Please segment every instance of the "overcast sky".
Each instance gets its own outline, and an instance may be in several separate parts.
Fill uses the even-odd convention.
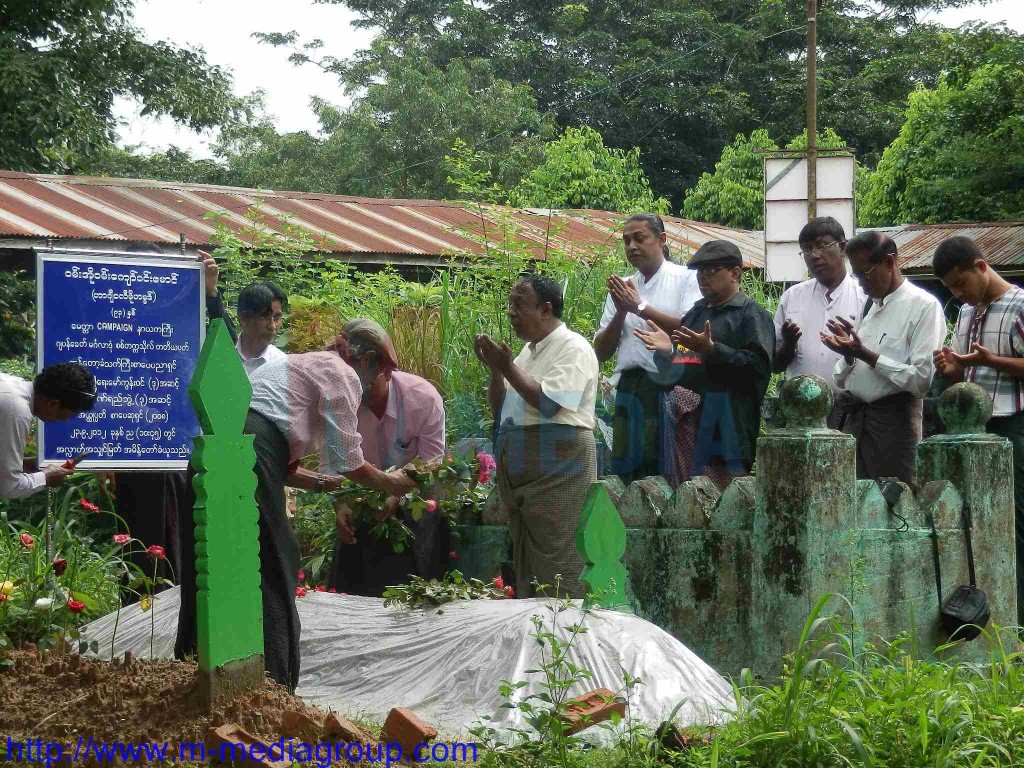
[[[280,131],[317,130],[318,124],[308,102],[314,94],[339,105],[347,101],[335,78],[310,65],[297,67],[288,62],[288,50],[262,45],[251,37],[252,32],[284,32],[295,29],[305,39],[320,38],[326,42],[323,52],[342,58],[369,44],[371,33],[351,27],[354,16],[344,5],[318,5],[306,0],[251,0],[245,3],[234,0],[137,0],[135,19],[150,40],[166,40],[181,46],[195,46],[205,49],[209,61],[233,72],[235,93],[246,94],[261,88],[265,93],[266,109]],[[173,143],[200,156],[209,156],[208,144],[215,138],[211,131],[201,135],[178,127],[169,119],[140,118],[137,104],[119,99],[115,110],[123,124],[119,134],[121,145],[142,145],[149,150],[163,150]],[[1003,21],[1024,34],[1024,0],[995,0],[989,4],[941,12],[930,17],[951,27],[974,19],[990,22]]]

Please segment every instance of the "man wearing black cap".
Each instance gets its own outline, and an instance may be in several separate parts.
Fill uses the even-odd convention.
[[[727,241],[717,240],[703,244],[687,265],[696,272],[702,297],[681,320],[681,328],[670,336],[651,321],[649,330],[636,329],[635,334],[654,352],[661,381],[676,386],[675,394],[681,391],[679,408],[690,417],[679,420],[671,445],[664,446],[674,453],[674,480],[680,482],[692,476],[706,474],[723,488],[733,476],[749,473],[754,459],[760,424],[760,409],[769,383],[775,346],[775,331],[772,316],[739,288],[743,262],[737,246]]]

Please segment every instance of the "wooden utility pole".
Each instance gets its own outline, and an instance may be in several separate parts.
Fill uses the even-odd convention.
[[[807,13],[808,17],[807,34],[807,148],[808,220],[817,217],[816,182],[817,172],[816,163],[817,157],[816,134],[816,22],[817,0],[807,0]]]

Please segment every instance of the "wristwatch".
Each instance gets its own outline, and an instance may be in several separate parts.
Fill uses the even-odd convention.
[[[322,474],[317,473],[316,478],[316,491],[322,494],[325,490],[326,477]]]
[[[642,316],[643,311],[648,307],[648,303],[646,301],[642,301],[637,307],[637,314]]]

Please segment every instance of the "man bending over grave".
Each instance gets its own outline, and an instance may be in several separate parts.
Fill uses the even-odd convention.
[[[414,459],[429,461],[440,458],[445,451],[445,413],[442,398],[433,385],[422,377],[400,370],[394,345],[384,328],[373,320],[360,318],[346,323],[338,341],[338,353],[357,372],[362,388],[362,398],[358,413],[358,432],[362,440],[361,450],[366,461],[379,469],[404,466]],[[352,510],[341,501],[335,501],[338,534],[332,559],[328,585],[344,593],[380,597],[387,586],[406,582],[412,574],[428,579],[443,577],[451,548],[449,524],[439,512],[426,512],[418,521],[406,516],[403,521],[414,535],[411,545],[402,552],[395,552],[391,543],[373,538],[368,526],[353,529]]]
[[[654,354],[661,381],[675,386],[674,396],[689,399],[688,419],[680,418],[664,447],[671,464],[670,480],[675,486],[695,475],[707,475],[723,491],[734,476],[748,474],[753,464],[760,425],[761,407],[769,382],[775,345],[775,331],[771,315],[739,289],[743,262],[737,246],[725,240],[706,242],[689,261],[688,267],[696,271],[702,297],[681,320],[681,329],[670,335],[649,320],[650,330],[636,329],[635,334]]]
[[[497,343],[485,334],[476,336],[475,354],[490,371],[488,402],[493,413],[502,417],[496,445],[496,499],[508,515],[518,596],[527,597],[534,595],[533,581],[549,586],[546,595],[555,595],[556,575],[561,575],[559,596],[584,597],[584,590],[579,578],[585,566],[575,548],[575,533],[588,489],[596,481],[595,406],[599,372],[597,356],[588,341],[562,323],[563,297],[559,285],[549,278],[535,275],[520,280],[509,293],[508,316],[513,331],[527,344],[516,358],[505,343]]]
[[[24,455],[34,418],[47,422],[64,421],[93,408],[97,394],[95,378],[87,368],[75,363],[58,363],[45,367],[32,382],[0,372],[0,499],[24,498],[33,495],[46,487],[60,486],[76,470],[66,465],[51,465],[40,471],[35,459],[25,459]]]
[[[269,677],[294,691],[299,677],[299,620],[295,602],[299,566],[299,547],[285,511],[285,485],[327,493],[340,487],[342,477],[397,497],[415,488],[415,484],[404,471],[383,472],[364,460],[357,428],[362,389],[355,371],[333,350],[291,355],[263,364],[252,377],[253,394],[244,431],[255,438],[257,488],[256,497],[259,513],[260,569],[263,610],[264,658]],[[180,658],[196,653],[196,590],[194,557],[182,557],[182,598],[175,655]],[[181,526],[183,552],[194,552],[194,525],[191,516]],[[320,472],[299,471],[299,460],[312,453],[320,454]]]

